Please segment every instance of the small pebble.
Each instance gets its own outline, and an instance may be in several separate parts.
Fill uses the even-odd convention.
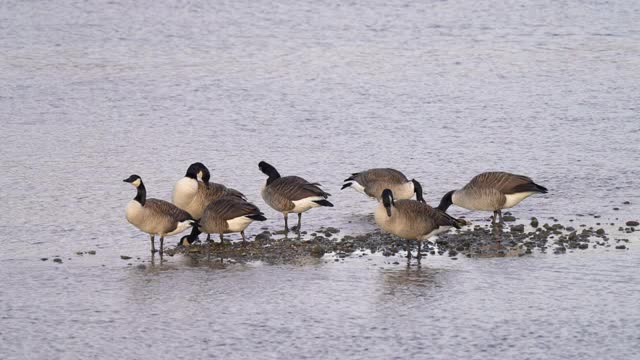
[[[54,257],[53,262],[57,263],[61,263],[63,262],[61,258],[55,258]]]
[[[640,224],[638,221],[627,221],[626,224],[626,226],[639,226]]]
[[[614,248],[619,249],[626,249],[626,246],[624,245],[618,245]]]
[[[119,257],[124,260],[128,260],[132,258],[130,256],[122,255]]]

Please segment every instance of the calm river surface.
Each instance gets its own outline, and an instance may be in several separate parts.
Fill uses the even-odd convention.
[[[379,1],[227,1],[44,1],[7,1],[0,3],[0,333],[1,359],[199,359],[391,358],[474,359],[633,359],[640,353],[640,237],[617,231],[626,221],[640,219],[640,2],[634,1]],[[264,226],[277,231],[283,222],[258,196],[265,177],[256,166],[261,159],[274,164],[283,175],[295,174],[323,183],[336,207],[312,210],[303,217],[305,229],[334,226],[344,234],[359,234],[376,228],[370,216],[375,203],[352,191],[340,191],[341,180],[356,170],[390,165],[423,182],[427,202],[436,203],[445,192],[462,185],[481,170],[504,170],[526,174],[551,190],[548,194],[527,199],[512,211],[523,222],[532,217],[593,225],[601,221],[612,238],[629,238],[626,250],[602,247],[560,255],[536,253],[524,257],[476,258],[429,256],[408,268],[401,254],[388,258],[378,254],[335,261],[332,254],[279,266],[257,263],[214,266],[176,255],[163,264],[149,264],[148,238],[124,220],[124,207],[135,191],[121,180],[135,172],[143,177],[150,196],[169,200],[172,188],[191,162],[202,161],[212,169],[212,180],[242,190],[270,219],[247,230],[252,237]],[[482,223],[486,215],[452,207],[450,213]],[[75,255],[93,249],[97,254]],[[51,262],[57,254],[64,263]]]

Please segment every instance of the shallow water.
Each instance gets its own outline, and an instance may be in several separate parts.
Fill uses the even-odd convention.
[[[618,225],[640,218],[638,195],[640,124],[637,113],[640,106],[640,5],[633,1],[508,3],[499,6],[487,1],[306,3],[234,2],[228,3],[186,2],[174,4],[112,2],[97,4],[67,1],[40,3],[8,1],[0,9],[0,167],[2,251],[0,255],[0,354],[1,358],[171,357],[270,358],[403,358],[418,354],[438,358],[522,358],[627,359],[640,352],[640,327],[637,235],[616,233]],[[212,169],[212,179],[243,191],[270,217],[264,225],[275,231],[282,226],[282,218],[263,203],[258,192],[266,177],[257,170],[258,160],[270,161],[284,174],[295,174],[325,184],[335,208],[313,210],[303,216],[303,227],[310,230],[329,225],[355,235],[375,228],[369,215],[375,204],[353,191],[340,191],[341,180],[356,170],[390,165],[423,182],[426,200],[435,204],[445,192],[462,185],[478,172],[496,169],[528,174],[551,191],[526,200],[512,211],[521,219],[557,217],[562,223],[616,223],[605,228],[615,238],[630,238],[629,250],[594,249],[558,256],[545,253],[516,258],[464,259],[430,256],[418,267],[406,267],[403,258],[376,255],[333,262],[333,257],[286,266],[193,264],[180,256],[141,270],[135,266],[149,260],[147,238],[124,220],[123,208],[135,191],[121,180],[135,172],[144,178],[150,196],[168,199],[173,185],[192,161],[202,161]],[[451,213],[482,223],[483,215],[452,207]],[[75,256],[75,252],[97,250],[96,255]],[[260,226],[251,226],[247,233],[257,235]],[[51,263],[60,254],[64,264]]]

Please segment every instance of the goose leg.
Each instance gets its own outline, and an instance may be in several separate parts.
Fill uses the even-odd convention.
[[[499,217],[499,223],[503,223],[502,214],[501,209],[497,210],[497,213]]]
[[[211,241],[211,234],[207,234],[206,242],[207,241]]]
[[[422,258],[421,257],[421,241],[418,241],[417,256],[418,259]]]
[[[297,231],[300,232],[301,230],[301,219],[302,213],[298,213],[298,223],[297,227],[298,225]]]
[[[160,239],[160,249],[159,253],[162,258],[163,252],[163,248],[164,236],[161,236]]]
[[[495,225],[496,223],[497,216],[498,214],[498,210],[494,210],[493,214],[492,225]]]
[[[243,245],[246,243],[246,240],[244,231],[241,231],[240,233],[242,237]]]
[[[155,249],[155,242],[154,235],[152,235],[150,236],[151,246],[151,251],[152,255],[155,254],[156,250]]]
[[[221,232],[219,235],[220,239],[220,243],[223,244],[224,242],[223,234]]]
[[[285,232],[288,232],[289,231],[288,226],[288,215],[286,212],[284,215],[285,228]]]
[[[406,241],[406,245],[407,257],[409,259],[411,259],[411,257],[410,244],[408,238]]]

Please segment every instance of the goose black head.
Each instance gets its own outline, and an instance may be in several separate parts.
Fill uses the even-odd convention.
[[[274,180],[281,177],[276,168],[264,161],[260,161],[258,165],[260,171],[269,176],[269,179]]]
[[[131,183],[131,184],[137,188],[138,187],[142,184],[142,181],[140,176],[134,174],[123,180],[125,182]]]
[[[201,179],[204,183],[208,185],[211,175],[209,170],[205,165],[201,164],[202,166],[200,170],[200,173]]]
[[[455,190],[454,190],[447,192],[443,197],[440,203],[437,208],[442,211],[444,212],[453,204],[452,199],[452,195],[454,194]]]
[[[177,245],[178,246],[183,246],[187,247],[193,243],[199,240],[198,235],[202,233],[199,229],[199,222],[196,220],[191,220],[192,230],[190,234],[185,236],[181,237]]]
[[[193,234],[189,234],[191,235],[186,235],[180,238],[180,239],[177,245],[178,246],[188,247],[196,241],[198,240],[198,236]]]
[[[139,202],[142,206],[144,206],[146,202],[146,189],[144,185],[140,176],[134,174],[123,180],[125,182],[131,183],[135,188],[136,186],[137,192],[136,197],[133,199]]]
[[[391,217],[391,208],[393,205],[394,200],[392,191],[389,189],[384,189],[382,193],[382,200],[388,216]]]
[[[414,191],[416,195],[416,200],[418,201],[426,204],[426,202],[423,197],[423,190],[421,185],[417,180],[413,179],[411,181],[413,182],[414,186]]]
[[[189,166],[185,175],[185,177],[191,178],[197,180],[198,175],[204,166],[201,162],[197,162],[195,163],[194,163]]]

